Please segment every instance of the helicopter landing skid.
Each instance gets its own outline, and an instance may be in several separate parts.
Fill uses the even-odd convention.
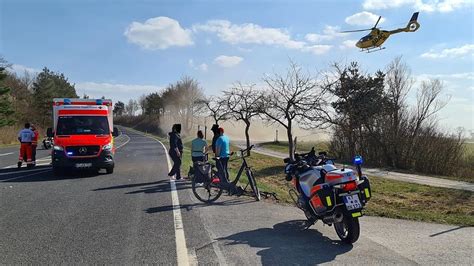
[[[359,51],[364,52],[370,53],[378,51],[385,49],[387,48],[385,47],[379,47],[381,48],[376,49],[378,48],[367,49],[363,49]]]

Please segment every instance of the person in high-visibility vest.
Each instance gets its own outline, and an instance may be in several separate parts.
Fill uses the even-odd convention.
[[[38,143],[39,133],[34,124],[31,124],[31,130],[33,131],[34,135],[31,143],[32,155],[32,161],[33,165],[36,165],[36,151]]]
[[[33,166],[32,163],[32,153],[31,144],[34,137],[34,132],[30,129],[30,125],[29,123],[25,123],[25,128],[20,131],[18,135],[18,139],[21,143],[19,156],[18,167],[19,168],[21,167],[22,163],[26,156],[27,167],[28,166],[29,167]]]

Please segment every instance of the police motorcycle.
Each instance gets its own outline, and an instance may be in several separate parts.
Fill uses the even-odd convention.
[[[311,227],[318,219],[329,226],[333,225],[337,234],[342,241],[348,244],[354,243],[358,240],[360,232],[359,219],[363,214],[363,210],[368,201],[371,197],[371,191],[369,179],[362,174],[361,165],[364,159],[360,156],[356,156],[353,161],[356,167],[356,171],[344,168],[336,168],[334,164],[334,159],[327,158],[327,152],[320,152],[317,156],[313,147],[309,153],[301,154],[295,154],[295,161],[289,158],[283,159],[286,164],[285,168],[286,180],[292,181],[293,187],[288,191],[295,204],[299,208],[303,211],[307,219],[307,226]]]

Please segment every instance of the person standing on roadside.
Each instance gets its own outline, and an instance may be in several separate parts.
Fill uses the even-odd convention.
[[[215,143],[216,150],[215,154],[217,159],[217,164],[218,174],[221,179],[221,182],[224,182],[229,183],[228,164],[230,153],[230,140],[228,136],[224,135],[224,129],[222,128],[218,128],[219,132],[219,136]]]
[[[34,134],[31,144],[32,156],[31,155],[33,165],[36,165],[36,153],[38,142],[39,137],[39,133],[34,124],[31,124],[31,130],[32,130]]]
[[[172,132],[169,133],[169,139],[170,145],[169,154],[171,158],[173,161],[173,166],[171,170],[168,174],[172,179],[174,175],[176,180],[180,180],[181,178],[181,166],[182,160],[183,146],[182,141],[180,136],[181,128],[181,124],[174,124],[172,127]]]
[[[25,128],[20,131],[18,135],[18,139],[21,143],[19,155],[18,168],[20,168],[26,156],[27,167],[29,167],[33,166],[32,163],[32,151],[31,146],[32,140],[34,137],[34,132],[30,129],[30,125],[29,123],[25,123],[24,127]]]
[[[218,124],[214,124],[211,128],[211,130],[213,133],[212,143],[211,145],[213,153],[217,154],[216,153],[216,147],[215,145],[217,140],[220,136],[219,130],[219,126]]]
[[[192,153],[191,154],[193,163],[196,162],[201,161],[201,162],[205,160],[205,154],[207,150],[207,143],[204,139],[203,131],[199,130],[197,132],[197,138],[193,139],[191,145],[191,149]]]

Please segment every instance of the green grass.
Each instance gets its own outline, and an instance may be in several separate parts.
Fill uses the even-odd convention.
[[[419,221],[470,226],[474,226],[474,193],[467,191],[434,187],[384,179],[369,175],[371,183],[373,197],[367,206],[366,213],[368,215]],[[291,184],[285,180],[283,172],[284,165],[281,159],[259,154],[254,152],[248,159],[248,163],[252,168],[256,178],[259,187],[262,191],[275,192],[278,198],[278,204],[293,204],[288,192]],[[185,147],[183,157],[182,175],[186,176],[190,166],[192,165],[190,151],[190,140],[184,140]],[[229,164],[229,170],[231,178],[235,177],[239,168],[242,160],[234,157]],[[247,181],[244,176],[241,182],[245,185]],[[162,138],[157,138],[166,144],[167,140]],[[238,150],[234,146],[233,151]]]

